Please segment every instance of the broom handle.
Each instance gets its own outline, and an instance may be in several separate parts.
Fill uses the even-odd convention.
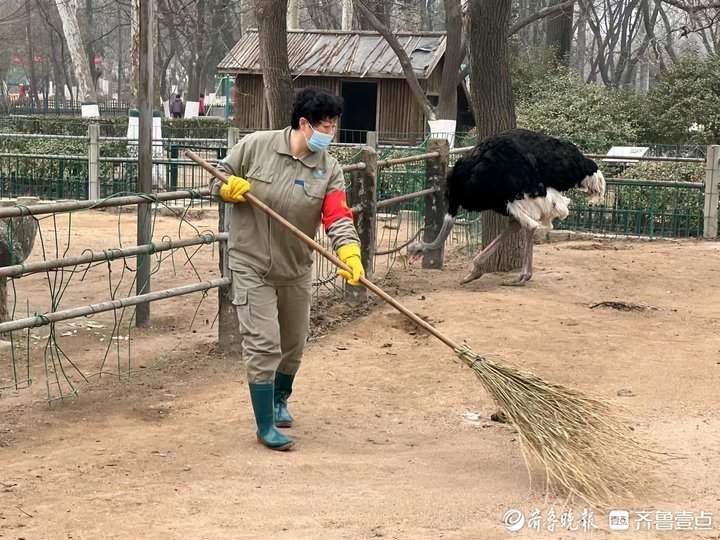
[[[255,207],[261,210],[292,233],[296,237],[314,250],[318,252],[336,266],[351,273],[351,269],[331,252],[319,244],[250,193],[245,193],[244,198]],[[360,277],[360,283],[414,322],[454,350],[458,348],[458,344],[404,306],[378,286],[364,277]],[[210,164],[192,151],[184,150],[185,156],[198,164],[209,173],[223,182],[227,183],[228,175]]]

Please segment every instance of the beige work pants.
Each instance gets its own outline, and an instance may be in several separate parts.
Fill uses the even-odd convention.
[[[242,339],[242,350],[249,383],[268,383],[274,380],[276,371],[293,376],[298,371],[309,331],[311,296],[311,278],[310,274],[299,284],[275,286],[264,283],[261,278],[248,272],[233,271],[233,303],[236,307]]]

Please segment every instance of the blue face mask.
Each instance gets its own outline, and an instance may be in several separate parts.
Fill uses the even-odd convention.
[[[313,152],[319,152],[327,149],[330,145],[334,135],[319,132],[310,126],[313,133],[309,140],[306,139],[309,150]]]

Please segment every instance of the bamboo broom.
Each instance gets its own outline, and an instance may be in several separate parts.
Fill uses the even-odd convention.
[[[647,462],[649,454],[631,437],[631,431],[606,401],[586,396],[579,392],[556,384],[549,383],[532,374],[498,364],[472,351],[468,345],[457,343],[411,311],[372,282],[363,276],[361,284],[453,350],[460,360],[473,370],[483,386],[517,430],[526,463],[528,457],[536,459],[544,466],[548,489],[560,489],[566,496],[576,496],[589,503],[606,506],[620,496],[630,496],[636,477],[633,471],[642,463]],[[245,193],[245,199],[287,229],[300,240],[341,269],[351,270],[332,253],[306,235],[250,193]],[[186,150],[185,155],[221,181],[227,182],[228,175],[214,167],[191,151]]]

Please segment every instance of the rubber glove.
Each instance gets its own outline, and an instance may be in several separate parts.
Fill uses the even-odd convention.
[[[338,248],[336,253],[340,260],[350,267],[352,273],[338,268],[338,274],[342,276],[351,285],[358,285],[361,277],[364,277],[365,273],[361,259],[360,244],[353,243],[344,245]]]
[[[246,201],[244,194],[250,191],[251,185],[249,181],[241,177],[233,175],[229,177],[227,183],[223,184],[219,191],[219,195],[222,200],[229,203],[247,202]]]

